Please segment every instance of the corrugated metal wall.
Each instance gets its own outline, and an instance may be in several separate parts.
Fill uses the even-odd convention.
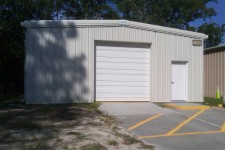
[[[221,49],[210,51],[205,52],[204,57],[204,96],[209,97],[215,97],[217,87],[219,87],[221,94],[224,95],[225,93],[225,66],[224,68],[225,62],[225,48],[224,48],[222,49]]]
[[[203,46],[197,47],[192,46],[192,39],[187,37],[178,36],[136,29],[124,27],[86,27],[82,28],[27,28],[26,43],[25,88],[25,97],[28,103],[60,103],[83,102],[92,102],[94,99],[94,57],[95,41],[145,42],[148,43],[152,43],[151,49],[150,68],[150,101],[159,102],[169,102],[171,99],[171,61],[188,61],[188,101],[193,102],[198,102],[202,101],[203,93],[202,84],[203,86]]]
[[[192,41],[193,39],[185,37],[178,36],[165,34],[161,33],[156,33],[155,39],[155,43],[153,43],[153,47],[151,53],[151,64],[152,68],[151,77],[151,88],[152,86],[151,95],[151,100],[155,102],[169,102],[171,99],[171,83],[172,75],[171,68],[172,70],[171,63],[173,61],[188,61],[188,101],[191,102],[203,102],[203,72],[202,74],[203,68],[203,46],[192,46]]]

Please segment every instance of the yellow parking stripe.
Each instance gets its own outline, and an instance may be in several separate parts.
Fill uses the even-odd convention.
[[[167,135],[172,135],[173,134],[182,127],[189,122],[199,115],[205,111],[205,109],[203,109],[201,110],[189,118],[185,120],[185,121],[181,123],[173,129],[166,134]]]
[[[182,133],[178,133],[170,135],[165,134],[163,135],[146,136],[142,136],[138,137],[140,139],[151,138],[166,137],[176,136],[189,135],[195,135],[206,134],[221,133],[223,132],[219,131],[207,131],[205,132],[194,132]]]
[[[132,130],[140,126],[145,123],[150,121],[162,115],[163,114],[160,114],[156,115],[147,119],[144,120],[128,128],[128,130]]]
[[[224,122],[223,126],[222,126],[220,131],[223,132],[225,132],[225,124]]]

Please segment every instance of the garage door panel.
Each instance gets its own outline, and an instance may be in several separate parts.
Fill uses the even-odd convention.
[[[99,74],[96,76],[96,80],[99,81],[130,81],[130,82],[134,81],[138,82],[136,81],[142,81],[149,82],[149,76],[145,75],[141,76],[133,75],[125,75],[127,76],[123,75],[114,75],[110,74],[104,75]]]
[[[114,69],[96,69],[96,73],[99,74],[116,74],[127,75],[131,74],[129,75],[148,75],[149,73],[149,71],[147,70],[135,70],[131,69],[133,70],[129,70],[121,69],[122,70]]]
[[[110,57],[99,57],[97,58],[98,62],[109,62],[124,63],[138,63],[147,64],[149,63],[149,59],[145,58],[146,59],[142,58],[143,59],[137,58],[122,57],[112,57],[108,56]]]
[[[149,49],[143,48],[120,47],[98,46],[96,49],[96,100],[99,101],[144,101],[149,100]]]
[[[129,98],[136,97],[143,98],[148,97],[148,93],[130,93],[132,92],[128,93],[114,93],[116,92],[112,93],[106,92],[104,93],[100,93],[98,94],[98,98],[126,98],[131,97]]]
[[[115,93],[113,92],[118,93],[148,93],[149,91],[148,92],[148,87],[144,87],[144,90],[140,88],[140,86],[127,87],[123,86],[115,87],[117,86],[99,86],[96,88],[96,92],[101,93],[108,92],[106,93],[110,92]]]
[[[119,97],[121,98],[115,97],[109,97],[107,98],[103,97],[99,97],[95,99],[98,101],[149,101],[149,98],[147,97]]]
[[[96,69],[118,69],[122,70],[123,69],[135,70],[139,71],[137,70],[147,70],[148,68],[148,64],[137,64],[133,63],[135,64],[127,63],[117,63],[105,62],[101,62],[103,63],[99,63],[96,67]]]
[[[147,58],[143,55],[149,55],[149,53],[145,52],[144,53],[144,54],[140,52],[135,52],[129,53],[126,51],[120,51],[122,52],[118,51],[101,51],[103,52],[98,52],[97,51],[96,56],[101,57],[111,57],[109,56],[114,57],[121,57],[132,58],[136,58],[140,59],[143,58]]]
[[[139,82],[131,81],[126,81],[128,82],[124,81],[97,81],[96,84],[96,88],[99,86],[105,86],[103,87],[109,86],[118,87],[116,88],[121,87],[128,87],[132,86],[139,87],[139,86],[144,87],[148,87],[148,84],[147,86],[146,81]]]

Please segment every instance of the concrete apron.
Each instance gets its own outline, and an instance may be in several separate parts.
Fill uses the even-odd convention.
[[[168,109],[160,107],[150,102],[104,102],[100,104],[99,110],[109,115],[116,116],[137,115],[146,114],[161,114],[172,113]]]

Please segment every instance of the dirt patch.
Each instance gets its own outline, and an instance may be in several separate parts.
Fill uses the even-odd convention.
[[[92,150],[121,149],[125,150],[148,149],[153,149],[151,145],[146,145],[134,137],[123,128],[119,124],[113,117],[105,115],[98,111],[97,104],[72,104],[70,105],[46,105],[10,106],[1,107],[0,114],[0,148],[5,150],[10,149],[71,149]]]

